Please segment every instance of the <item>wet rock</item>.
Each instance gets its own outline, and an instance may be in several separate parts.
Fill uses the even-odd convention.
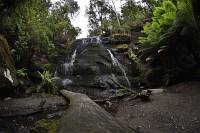
[[[77,43],[76,47],[72,53],[70,60],[66,61],[62,64],[58,65],[55,73],[56,77],[59,77],[58,84],[61,88],[64,88],[71,91],[71,88],[78,88],[84,91],[80,91],[72,90],[78,92],[83,92],[89,95],[95,91],[96,96],[102,96],[103,93],[106,97],[110,94],[110,90],[115,90],[125,88],[125,87],[130,88],[131,84],[129,81],[130,75],[135,75],[136,71],[136,67],[133,67],[128,58],[127,54],[120,52],[115,48],[117,50],[112,50],[118,45],[120,50],[121,46],[123,50],[124,46],[127,52],[128,44],[123,45],[103,44],[95,43],[97,44],[91,43],[86,43],[88,42],[83,43],[84,38],[83,40],[78,40],[74,43]],[[83,88],[87,88],[86,92]]]
[[[74,64],[73,73],[74,78],[76,82],[74,82],[79,84],[77,85],[88,87],[94,87],[106,89],[107,88],[115,88],[120,87],[114,83],[113,80],[117,80],[120,84],[124,84],[124,78],[122,73],[120,69],[116,67],[114,67],[110,55],[108,51],[104,46],[99,45],[97,46],[89,47],[83,52],[77,55],[76,60]]]

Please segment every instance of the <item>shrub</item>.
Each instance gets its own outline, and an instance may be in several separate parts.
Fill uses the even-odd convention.
[[[162,3],[161,7],[155,7],[154,11],[153,12],[153,21],[144,25],[142,33],[144,33],[144,36],[139,38],[139,42],[140,42],[142,46],[146,46],[154,42],[158,41],[159,37],[165,33],[173,24],[173,22],[176,18],[177,7],[170,1],[168,0]]]
[[[54,75],[48,71],[43,71],[45,72],[41,73],[38,71],[38,73],[40,76],[42,80],[41,87],[39,87],[37,91],[39,92],[43,91],[41,92],[51,93],[55,93],[57,89],[57,88],[55,84],[56,77],[52,76]]]
[[[27,69],[23,68],[16,71],[16,73],[17,77],[21,77],[22,78],[27,77]]]

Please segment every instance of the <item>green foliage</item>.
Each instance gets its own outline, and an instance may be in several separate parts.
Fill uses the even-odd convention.
[[[130,1],[125,2],[125,3],[122,7],[121,11],[122,15],[122,21],[121,19],[123,26],[127,26],[129,27],[136,24],[138,22],[145,18],[145,17],[147,14],[147,9],[142,6],[143,5],[136,3],[138,2],[132,1],[128,0]]]
[[[12,55],[14,58],[16,65],[22,67],[27,67],[32,59],[34,55],[39,55],[44,54],[52,57],[60,54],[58,49],[54,49],[59,44],[67,45],[71,43],[76,37],[78,35],[79,29],[72,26],[69,16],[73,16],[78,12],[79,8],[77,2],[73,0],[67,1],[63,0],[56,3],[57,4],[53,4],[48,0],[32,0],[30,1],[25,1],[17,3],[16,1],[5,3],[4,4],[4,0],[1,6],[0,4],[0,9],[5,7],[3,5],[10,4],[9,9],[5,9],[7,13],[3,13],[4,9],[2,9],[2,14],[0,14],[2,19],[0,21],[1,26],[0,29],[0,33],[6,36],[6,38],[9,38],[9,42],[12,46]]]
[[[47,24],[50,28],[52,32],[52,37],[54,45],[55,44],[64,43],[71,43],[76,37],[77,36],[80,29],[73,27],[70,20],[69,15],[72,16],[76,14],[78,12],[79,8],[76,1],[72,0],[66,1],[67,0],[62,0],[58,2],[56,2],[56,4],[52,6],[51,13],[48,18],[48,22]]]
[[[43,91],[49,93],[55,93],[57,89],[56,84],[55,86],[55,81],[57,78],[53,76],[53,74],[48,71],[43,71],[41,74],[38,70],[38,73],[40,76],[42,80],[42,83],[40,88],[38,88],[39,90],[38,89],[39,92]]]
[[[116,96],[121,97],[119,96],[123,96],[127,93],[127,89],[119,89],[118,91],[117,89]]]
[[[159,37],[163,35],[173,24],[173,23],[176,18],[177,9],[176,6],[170,1],[168,0],[163,2],[161,7],[155,7],[155,8],[153,12],[153,21],[150,23],[146,23],[143,28],[143,30],[144,36],[139,38],[139,42],[140,42],[142,46],[147,46],[153,42],[154,42],[158,41]]]
[[[194,72],[198,72],[198,67],[200,63],[200,37],[199,39],[200,33],[200,17],[199,8],[200,2],[197,0],[177,0],[177,4],[176,6],[168,0],[163,3],[161,7],[156,7],[153,13],[154,17],[152,22],[145,25],[143,30],[144,36],[140,40],[144,49],[140,57],[140,59],[146,62],[148,69],[144,71],[142,76],[148,83],[160,85],[168,85],[187,80],[198,79]],[[149,57],[153,59],[148,62],[144,60]],[[152,49],[151,51],[147,49]],[[161,53],[159,52],[161,49]]]
[[[65,58],[65,56],[69,53],[73,46],[73,42],[76,38],[80,31],[80,29],[72,26],[69,16],[77,15],[76,14],[79,8],[76,1],[72,0],[68,1],[63,1],[65,0],[57,2],[56,3],[56,4],[52,6],[51,13],[48,18],[48,22],[47,24],[51,31],[51,35],[50,38],[55,47],[54,48],[49,50],[49,52],[48,56],[50,60],[50,62],[55,63],[57,63],[58,60]]]
[[[197,6],[199,5],[194,5],[194,4],[199,2],[196,0],[179,0],[178,3],[178,7],[179,11],[177,15],[177,24],[182,25],[186,25],[198,28],[200,27],[200,18],[198,14],[197,15],[196,11],[198,12],[200,11],[198,11],[199,9],[199,7]],[[198,8],[198,9],[197,9],[194,8]]]
[[[34,123],[34,126],[31,130],[32,133],[37,133],[43,131],[47,133],[54,133],[58,132],[59,124],[60,124],[60,120],[48,120],[42,119]]]
[[[21,78],[27,77],[27,69],[23,68],[16,71],[17,78],[18,77],[23,77]]]
[[[29,69],[23,68],[16,70],[16,75],[18,79],[19,84],[21,87],[22,88],[28,89],[24,87],[26,86],[27,88],[26,84],[28,77],[28,72],[27,74],[28,70]]]
[[[48,37],[50,32],[46,24],[45,18],[48,14],[48,8],[46,5],[47,3],[40,0],[36,0],[35,2],[30,1],[24,2],[25,3],[19,5],[15,8],[14,12],[11,12],[11,16],[4,20],[6,22],[4,26],[8,28],[7,36],[9,37],[11,35],[15,35],[14,42],[14,50],[13,56],[17,63],[21,62],[25,57],[30,58],[34,50],[45,52],[48,50],[43,50],[52,47],[52,43],[50,41]]]
[[[139,61],[139,60],[137,56],[130,47],[128,50],[128,58],[132,61],[136,63],[140,62]]]
[[[115,23],[117,22],[116,19],[117,19],[116,16],[115,12],[113,8],[108,1],[104,0],[90,0],[90,4],[86,11],[86,13],[89,19],[89,34],[92,35],[98,35],[102,33],[103,31],[107,30],[110,25],[111,27],[112,20],[114,24]]]

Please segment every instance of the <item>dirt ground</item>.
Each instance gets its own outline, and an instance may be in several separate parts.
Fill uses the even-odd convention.
[[[136,129],[140,133],[200,133],[200,82],[188,82],[179,84],[166,88],[166,92],[161,93],[157,94],[153,94],[151,97],[151,101],[147,102],[143,102],[140,100],[135,100],[129,101],[128,98],[122,100],[119,104],[114,116],[121,121],[127,122],[132,128]]]

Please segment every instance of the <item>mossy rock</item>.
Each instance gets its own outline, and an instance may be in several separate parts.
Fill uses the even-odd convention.
[[[129,45],[127,44],[118,44],[120,45],[116,45],[116,47],[114,48],[116,48],[118,52],[124,52],[128,51]]]
[[[115,44],[113,45],[117,44],[130,43],[131,42],[131,38],[129,34],[119,34],[121,33],[112,35],[111,40],[111,44]]]
[[[131,61],[136,62],[139,60],[136,54],[135,55],[133,51],[130,47],[128,50],[128,57]]]
[[[60,124],[60,120],[49,120],[43,119],[41,120],[40,120],[36,122],[35,122],[34,126],[31,130],[31,133],[57,133],[58,131],[59,126]]]

